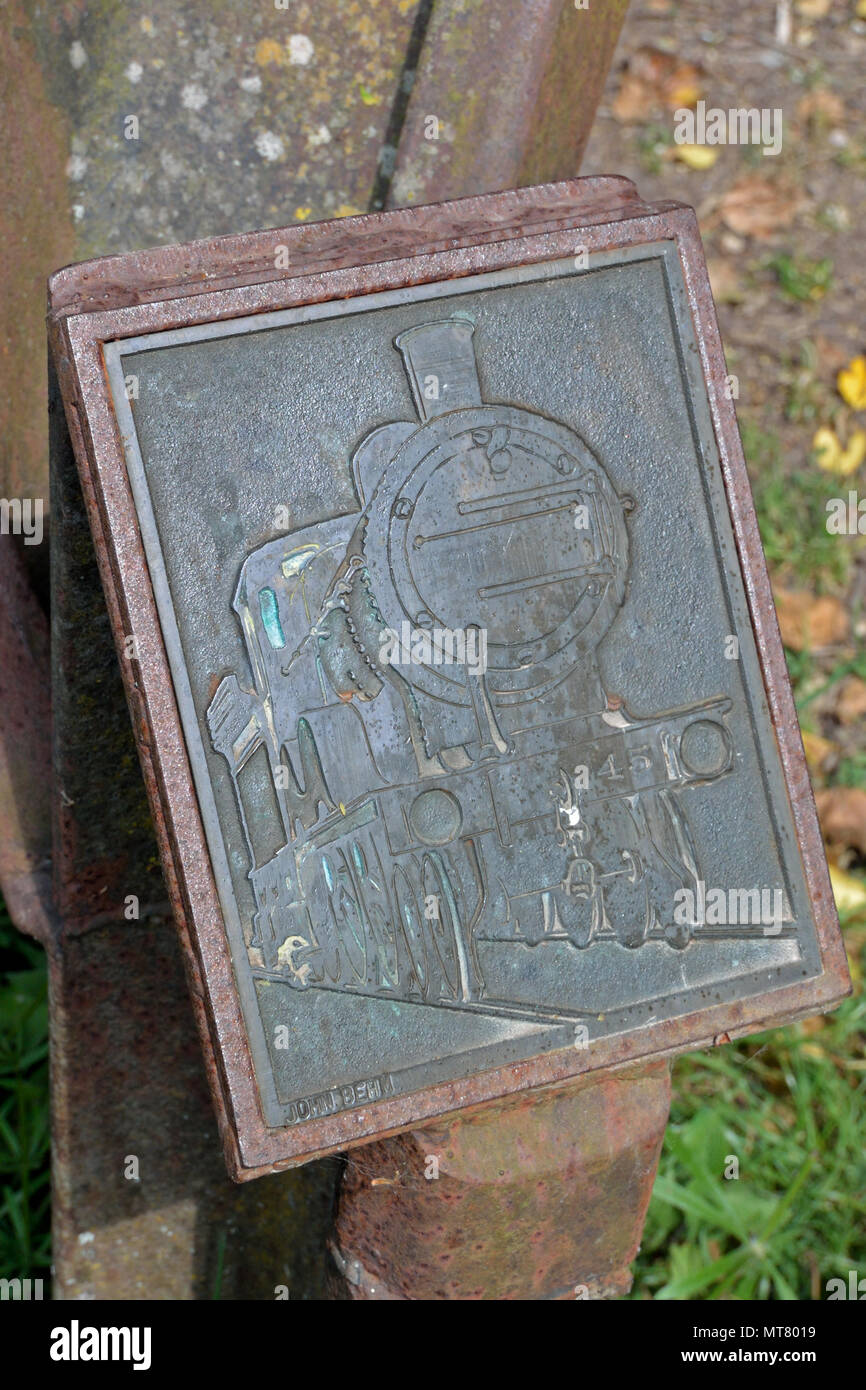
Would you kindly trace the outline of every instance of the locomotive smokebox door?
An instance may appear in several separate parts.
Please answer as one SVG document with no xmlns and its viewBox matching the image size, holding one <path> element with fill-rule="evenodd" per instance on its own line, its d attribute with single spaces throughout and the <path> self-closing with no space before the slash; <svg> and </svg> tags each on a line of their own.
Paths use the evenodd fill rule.
<svg viewBox="0 0 866 1390">
<path fill-rule="evenodd" d="M 691 1048 L 830 1006 L 848 991 L 846 969 L 693 212 L 676 204 L 648 208 L 624 179 L 588 180 L 113 259 L 52 280 L 52 339 L 121 659 L 234 1176 L 246 1178 L 514 1091 L 639 1058 Z"/>
</svg>

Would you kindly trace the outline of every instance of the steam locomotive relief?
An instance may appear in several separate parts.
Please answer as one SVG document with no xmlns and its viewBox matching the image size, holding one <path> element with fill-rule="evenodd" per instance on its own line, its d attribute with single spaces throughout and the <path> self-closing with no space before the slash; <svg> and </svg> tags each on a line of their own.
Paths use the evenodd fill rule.
<svg viewBox="0 0 866 1390">
<path fill-rule="evenodd" d="M 582 953 L 607 940 L 635 950 L 652 941 L 679 952 L 702 930 L 674 914 L 677 889 L 698 890 L 701 871 L 685 808 L 697 789 L 730 772 L 734 755 L 725 696 L 648 717 L 635 717 L 623 698 L 603 689 L 596 650 L 624 601 L 628 563 L 627 507 L 586 445 L 566 426 L 526 409 L 482 402 L 470 320 L 455 318 L 419 325 L 397 338 L 419 419 L 380 426 L 362 442 L 351 461 L 359 509 L 279 537 L 248 556 L 233 599 L 253 674 L 249 689 L 232 673 L 221 681 L 206 714 L 213 747 L 226 759 L 246 837 L 255 910 L 248 950 L 254 973 L 304 990 L 325 989 L 533 1019 L 570 1017 L 569 1008 L 535 995 L 526 963 L 556 940 Z M 486 662 L 449 659 L 441 635 L 484 633 Z M 426 636 L 417 659 L 385 659 L 386 638 L 407 628 Z M 521 990 L 501 984 L 510 953 L 521 953 Z M 485 979 L 495 955 L 499 987 Z"/>
</svg>

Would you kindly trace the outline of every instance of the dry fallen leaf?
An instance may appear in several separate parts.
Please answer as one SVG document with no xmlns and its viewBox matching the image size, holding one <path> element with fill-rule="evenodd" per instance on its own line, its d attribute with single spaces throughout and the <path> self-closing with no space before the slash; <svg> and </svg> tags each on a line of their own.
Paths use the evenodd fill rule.
<svg viewBox="0 0 866 1390">
<path fill-rule="evenodd" d="M 741 237 L 729 231 L 723 231 L 720 236 L 719 241 L 720 246 L 727 254 L 739 256 L 746 249 L 746 241 Z"/>
<path fill-rule="evenodd" d="M 866 719 L 866 682 L 853 674 L 843 680 L 840 684 L 834 710 L 835 718 L 843 725 L 850 725 Z"/>
<path fill-rule="evenodd" d="M 816 1015 L 800 1021 L 799 1028 L 800 1032 L 806 1036 L 813 1036 L 823 1031 L 826 1027 L 826 1020 L 824 1016 L 820 1015 Z"/>
<path fill-rule="evenodd" d="M 765 240 L 792 223 L 802 204 L 802 195 L 790 184 L 778 179 L 770 179 L 760 174 L 749 174 L 740 179 L 720 199 L 719 209 L 723 222 L 735 233 Z"/>
<path fill-rule="evenodd" d="M 739 303 L 745 298 L 745 293 L 741 284 L 736 268 L 732 262 L 719 257 L 708 259 L 707 266 L 714 299 L 717 303 Z"/>
<path fill-rule="evenodd" d="M 816 794 L 816 802 L 823 836 L 829 845 L 839 849 L 855 849 L 861 854 L 866 854 L 866 790 L 859 787 L 837 786 L 820 790 Z"/>
<path fill-rule="evenodd" d="M 837 376 L 837 388 L 839 393 L 848 405 L 855 409 L 866 409 L 866 357 L 858 356 L 851 360 L 847 367 L 840 371 Z"/>
<path fill-rule="evenodd" d="M 845 107 L 841 98 L 826 88 L 818 87 L 809 92 L 798 102 L 796 110 L 800 119 L 813 121 L 817 118 L 829 124 L 838 125 L 845 121 Z"/>
<path fill-rule="evenodd" d="M 849 635 L 849 619 L 847 611 L 839 599 L 833 596 L 816 597 L 807 591 L 796 591 L 778 588 L 773 592 L 783 641 L 790 650 L 798 652 L 809 649 L 818 649 L 843 642 Z"/>
<path fill-rule="evenodd" d="M 837 370 L 846 363 L 846 353 L 829 338 L 819 331 L 814 337 L 814 342 L 817 358 L 830 372 Z"/>
<path fill-rule="evenodd" d="M 855 430 L 851 433 L 847 445 L 843 446 L 835 431 L 828 427 L 821 427 L 816 431 L 812 441 L 812 446 L 821 469 L 841 477 L 848 477 L 858 469 L 866 457 L 866 430 Z"/>
<path fill-rule="evenodd" d="M 695 105 L 702 93 L 701 70 L 694 64 L 681 61 L 675 56 L 649 46 L 642 46 L 630 59 L 611 109 L 616 119 L 623 123 L 644 122 L 653 111 L 664 109 L 674 110 Z"/>
<path fill-rule="evenodd" d="M 615 118 L 622 123 L 636 123 L 645 120 L 648 113 L 647 92 L 644 84 L 627 71 L 622 78 L 618 92 L 612 103 L 611 109 Z"/>
<path fill-rule="evenodd" d="M 833 0 L 797 0 L 796 5 L 796 9 L 798 13 L 810 19 L 822 18 L 828 14 L 831 8 Z"/>
</svg>

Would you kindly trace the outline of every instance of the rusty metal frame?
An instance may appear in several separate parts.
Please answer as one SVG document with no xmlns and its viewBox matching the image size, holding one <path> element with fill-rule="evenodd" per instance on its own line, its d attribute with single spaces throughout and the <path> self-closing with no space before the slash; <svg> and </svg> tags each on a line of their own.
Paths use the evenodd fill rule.
<svg viewBox="0 0 866 1390">
<path fill-rule="evenodd" d="M 703 1046 L 829 1008 L 851 987 L 735 417 L 726 389 L 726 369 L 695 213 L 679 203 L 643 204 L 629 180 L 589 178 L 413 209 L 217 239 L 91 262 L 58 272 L 50 281 L 50 336 L 118 651 L 129 631 L 137 635 L 138 662 L 120 661 L 173 908 L 185 950 L 191 990 L 230 1172 L 240 1182 L 501 1097 L 596 1070 Z M 609 252 L 660 240 L 676 243 L 687 291 L 764 684 L 815 919 L 822 973 L 810 979 L 600 1040 L 588 1051 L 568 1049 L 285 1129 L 268 1129 L 262 1117 L 221 914 L 105 368 L 102 345 L 117 339 L 434 282 L 574 255 L 576 247 Z M 287 247 L 290 271 L 275 270 L 277 247 Z"/>
</svg>

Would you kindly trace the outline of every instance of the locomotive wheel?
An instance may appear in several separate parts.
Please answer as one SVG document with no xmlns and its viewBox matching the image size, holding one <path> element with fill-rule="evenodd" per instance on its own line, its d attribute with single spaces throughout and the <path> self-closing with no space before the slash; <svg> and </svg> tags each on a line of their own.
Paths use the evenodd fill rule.
<svg viewBox="0 0 866 1390">
<path fill-rule="evenodd" d="M 459 912 L 447 873 L 438 854 L 427 854 L 424 858 L 421 874 L 422 896 L 426 907 L 429 897 L 433 895 L 437 899 L 438 912 L 435 917 L 425 917 L 428 939 L 442 976 L 442 988 L 439 994 L 456 1000 L 460 995 L 461 989 L 460 960 L 457 935 L 460 928 Z M 434 884 L 432 892 L 427 888 L 431 874 Z"/>
<path fill-rule="evenodd" d="M 576 861 L 569 865 L 569 875 L 565 885 L 554 893 L 557 915 L 572 944 L 582 950 L 590 946 L 601 923 L 601 914 L 598 893 L 593 884 L 594 866 L 586 861 L 589 874 L 586 883 L 574 881 L 576 866 L 582 861 Z"/>
<path fill-rule="evenodd" d="M 424 930 L 425 925 L 423 913 L 419 908 L 418 900 L 407 873 L 402 865 L 396 865 L 393 876 L 393 889 L 402 937 L 409 960 L 409 969 L 405 978 L 401 969 L 401 986 L 406 994 L 411 987 L 412 977 L 425 1001 L 430 997 L 429 963 Z"/>
<path fill-rule="evenodd" d="M 631 948 L 640 947 L 646 940 L 650 929 L 652 917 L 646 881 L 642 876 L 634 880 L 622 875 L 606 881 L 603 892 L 606 916 L 619 944 Z"/>
</svg>

